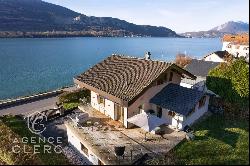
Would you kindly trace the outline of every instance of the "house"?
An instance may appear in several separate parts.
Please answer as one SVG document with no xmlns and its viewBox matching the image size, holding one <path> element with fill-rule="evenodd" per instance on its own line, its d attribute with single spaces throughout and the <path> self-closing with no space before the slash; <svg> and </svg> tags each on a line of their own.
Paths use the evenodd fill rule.
<svg viewBox="0 0 250 166">
<path fill-rule="evenodd" d="M 187 124 L 191 124 L 199 117 L 198 115 L 203 114 L 207 109 L 208 102 L 209 98 L 208 95 L 200 91 L 182 87 L 181 88 L 180 84 L 182 78 L 196 79 L 194 75 L 172 63 L 160 61 L 151 60 L 149 55 L 145 58 L 126 57 L 119 55 L 112 55 L 106 59 L 91 68 L 73 79 L 77 87 L 89 89 L 91 92 L 91 106 L 112 119 L 121 123 L 125 128 L 129 128 L 134 125 L 129 123 L 125 120 L 135 115 L 145 112 L 149 112 L 153 113 L 159 117 L 168 120 L 169 126 L 180 130 Z M 168 96 L 168 92 L 173 96 L 168 101 L 173 104 L 173 102 L 179 106 L 184 106 L 181 108 L 177 109 L 173 107 L 164 107 L 167 105 L 165 99 L 159 100 L 159 96 Z M 190 93 L 190 102 L 184 101 L 182 94 L 188 96 Z M 191 115 L 198 116 L 195 118 L 185 118 L 188 116 L 193 116 Z M 202 106 L 198 107 L 199 103 L 203 103 Z M 178 120 L 178 126 L 176 123 L 176 117 Z M 161 101 L 164 103 L 159 103 Z"/>
<path fill-rule="evenodd" d="M 233 59 L 237 58 L 244 57 L 247 62 L 249 62 L 249 38 L 248 34 L 242 34 L 240 35 L 224 35 L 224 37 L 222 39 L 223 45 L 222 47 L 222 51 L 217 51 L 209 54 L 203 57 L 203 60 L 207 61 L 220 62 L 226 62 L 226 59 L 228 55 L 233 55 Z"/>
<path fill-rule="evenodd" d="M 249 35 L 247 34 L 240 34 L 236 35 L 224 35 L 223 39 L 222 37 L 223 44 L 222 51 L 226 51 L 233 55 L 237 58 L 239 57 L 243 57 L 247 59 L 248 61 L 249 57 Z"/>
<path fill-rule="evenodd" d="M 161 61 L 151 60 L 149 52 L 142 58 L 128 57 L 114 54 L 74 78 L 74 82 L 78 88 L 85 88 L 91 91 L 90 109 L 78 107 L 84 112 L 84 116 L 87 112 L 95 119 L 100 119 L 100 115 L 105 117 L 117 129 L 111 129 L 107 131 L 101 130 L 97 126 L 95 131 L 87 126 L 82 126 L 77 124 L 72 126 L 66 121 L 67 134 L 69 143 L 81 154 L 87 157 L 93 164 L 107 164 L 109 165 L 120 164 L 119 157 L 115 156 L 111 149 L 117 146 L 126 145 L 127 153 L 131 154 L 131 159 L 127 157 L 122 162 L 122 164 L 133 164 L 134 160 L 140 159 L 145 154 L 151 153 L 154 148 L 154 154 L 168 151 L 185 138 L 183 130 L 187 125 L 191 125 L 198 119 L 208 110 L 209 96 L 207 92 L 180 86 L 181 79 L 185 78 L 193 80 L 196 79 L 196 76 L 172 63 Z M 170 139 L 163 139 L 155 145 L 150 142 L 146 143 L 147 147 L 134 140 L 142 137 L 139 131 L 135 132 L 134 128 L 134 124 L 128 122 L 133 116 L 145 114 L 156 117 L 153 119 L 166 122 L 163 128 L 167 128 L 175 133 L 169 135 Z M 100 126 L 105 126 L 108 124 L 101 124 Z M 152 135 L 156 132 L 152 130 Z M 161 146 L 156 149 L 155 146 Z M 152 150 L 148 150 L 150 146 Z"/>
<path fill-rule="evenodd" d="M 228 52 L 226 51 L 218 51 L 211 53 L 205 56 L 204 56 L 202 60 L 206 61 L 219 62 L 226 62 L 225 59 L 228 54 Z"/>
<path fill-rule="evenodd" d="M 194 80 L 186 78 L 182 78 L 181 84 L 180 85 L 184 87 L 191 88 L 195 88 L 199 90 L 203 90 L 206 89 L 205 82 L 206 84 L 206 78 L 210 70 L 214 69 L 216 67 L 220 64 L 219 62 L 207 61 L 202 60 L 192 59 L 190 63 L 185 67 L 185 71 L 186 70 L 191 73 L 195 75 L 196 77 L 196 79 Z"/>
</svg>

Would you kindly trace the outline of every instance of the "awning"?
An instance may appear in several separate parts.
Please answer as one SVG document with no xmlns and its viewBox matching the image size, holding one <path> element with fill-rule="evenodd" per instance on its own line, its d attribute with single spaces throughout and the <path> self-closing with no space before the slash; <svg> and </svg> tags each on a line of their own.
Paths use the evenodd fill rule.
<svg viewBox="0 0 250 166">
<path fill-rule="evenodd" d="M 140 114 L 138 114 L 132 117 L 127 119 L 127 122 L 129 122 L 149 132 L 150 132 L 155 129 L 155 128 L 161 126 L 159 125 L 166 124 L 167 122 L 167 121 L 156 116 L 151 114 L 148 114 L 144 112 Z"/>
</svg>

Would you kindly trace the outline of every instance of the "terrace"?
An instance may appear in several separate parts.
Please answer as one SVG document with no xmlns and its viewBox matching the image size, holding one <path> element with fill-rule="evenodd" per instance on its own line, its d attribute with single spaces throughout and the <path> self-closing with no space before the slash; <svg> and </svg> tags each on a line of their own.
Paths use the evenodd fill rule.
<svg viewBox="0 0 250 166">
<path fill-rule="evenodd" d="M 139 159 L 145 154 L 149 154 L 151 156 L 158 155 L 163 155 L 169 151 L 185 138 L 185 133 L 180 131 L 175 131 L 170 129 L 166 127 L 165 134 L 161 136 L 150 133 L 147 134 L 147 141 L 144 140 L 145 131 L 139 128 L 127 129 L 123 128 L 119 122 L 112 120 L 106 116 L 95 110 L 90 106 L 80 106 L 79 108 L 85 112 L 89 114 L 89 119 L 80 125 L 73 122 L 70 118 L 65 122 L 67 127 L 79 140 L 84 146 L 98 157 L 104 164 L 108 164 L 112 165 L 117 164 L 132 164 Z M 115 146 L 125 146 L 125 152 L 124 157 L 120 158 L 116 157 L 114 150 Z M 80 114 L 80 112 L 77 113 Z"/>
</svg>

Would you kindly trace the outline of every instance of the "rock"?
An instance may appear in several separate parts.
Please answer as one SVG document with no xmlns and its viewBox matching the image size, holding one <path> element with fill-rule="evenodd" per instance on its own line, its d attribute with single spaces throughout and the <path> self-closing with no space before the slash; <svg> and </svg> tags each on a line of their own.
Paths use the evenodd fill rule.
<svg viewBox="0 0 250 166">
<path fill-rule="evenodd" d="M 194 140 L 195 136 L 193 133 L 189 132 L 190 133 L 186 133 L 186 138 L 189 142 L 190 141 Z"/>
</svg>

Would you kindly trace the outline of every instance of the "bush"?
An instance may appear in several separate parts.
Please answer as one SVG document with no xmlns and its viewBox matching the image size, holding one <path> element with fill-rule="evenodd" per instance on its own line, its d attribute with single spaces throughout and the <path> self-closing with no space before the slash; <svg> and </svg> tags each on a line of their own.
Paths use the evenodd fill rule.
<svg viewBox="0 0 250 166">
<path fill-rule="evenodd" d="M 68 103 L 63 103 L 63 108 L 67 110 L 77 109 L 76 108 L 78 107 L 79 103 L 77 102 L 70 102 Z"/>
<path fill-rule="evenodd" d="M 78 91 L 70 92 L 65 92 L 60 95 L 59 96 L 59 102 L 64 103 L 71 103 L 73 102 L 78 103 L 80 98 L 86 98 L 89 103 L 90 99 L 90 91 L 88 90 L 76 90 Z"/>
<path fill-rule="evenodd" d="M 207 87 L 214 92 L 223 98 L 227 101 L 234 103 L 238 103 L 247 104 L 248 106 L 249 92 L 249 67 L 247 63 L 246 63 L 244 59 L 239 59 L 229 63 L 224 63 L 222 64 L 218 67 L 210 71 L 207 80 Z"/>
</svg>

